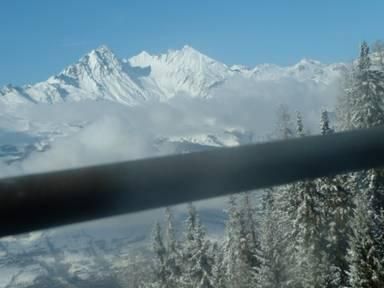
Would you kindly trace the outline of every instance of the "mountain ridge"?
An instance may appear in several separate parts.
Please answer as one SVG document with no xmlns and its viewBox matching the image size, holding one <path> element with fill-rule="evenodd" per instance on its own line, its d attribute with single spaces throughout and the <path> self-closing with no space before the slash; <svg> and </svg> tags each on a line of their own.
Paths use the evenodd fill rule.
<svg viewBox="0 0 384 288">
<path fill-rule="evenodd" d="M 284 67 L 272 64 L 261 64 L 251 68 L 239 65 L 228 66 L 210 57 L 187 45 L 178 50 L 169 50 L 165 53 L 154 55 L 144 51 L 130 58 L 119 58 L 107 45 L 102 45 L 82 57 L 75 63 L 66 67 L 59 73 L 50 77 L 45 81 L 19 87 L 11 85 L 0 88 L 0 102 L 10 106 L 28 103 L 54 103 L 71 101 L 94 100 L 107 100 L 131 106 L 138 105 L 150 101 L 166 101 L 179 95 L 185 95 L 204 98 L 211 97 L 212 91 L 226 81 L 235 77 L 243 78 L 249 81 L 272 81 L 287 78 L 297 81 L 312 81 L 318 84 L 328 84 L 340 76 L 347 66 L 343 63 L 329 64 L 323 64 L 318 61 L 304 58 L 295 65 Z"/>
</svg>

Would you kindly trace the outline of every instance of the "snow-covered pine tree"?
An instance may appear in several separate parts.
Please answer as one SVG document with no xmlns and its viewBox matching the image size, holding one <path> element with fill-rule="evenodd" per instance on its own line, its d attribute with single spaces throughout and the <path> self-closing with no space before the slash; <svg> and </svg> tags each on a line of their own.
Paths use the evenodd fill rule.
<svg viewBox="0 0 384 288">
<path fill-rule="evenodd" d="M 212 275 L 213 287 L 218 288 L 226 288 L 228 287 L 226 283 L 226 275 L 224 258 L 224 254 L 221 243 L 214 243 L 213 245 L 212 254 L 214 257 L 214 261 L 212 269 Z"/>
<path fill-rule="evenodd" d="M 251 263 L 252 267 L 257 267 L 259 263 L 257 257 L 259 252 L 260 244 L 257 217 L 257 210 L 253 201 L 252 202 L 253 194 L 250 192 L 246 192 L 242 194 L 243 198 L 243 204 L 241 208 L 242 218 L 242 222 L 244 225 L 244 232 L 248 242 L 249 242 L 248 246 L 252 249 L 249 255 L 249 263 Z"/>
<path fill-rule="evenodd" d="M 352 232 L 350 242 L 349 256 L 350 270 L 349 280 L 352 288 L 375 288 L 384 287 L 384 263 L 382 251 L 382 238 L 376 232 L 380 225 L 380 219 L 375 219 L 376 214 L 372 206 L 372 191 L 375 187 L 374 181 L 376 181 L 374 175 L 371 170 L 370 175 L 370 183 L 365 191 L 358 191 L 357 196 L 358 204 L 354 212 L 354 220 L 352 226 Z"/>
<path fill-rule="evenodd" d="M 384 92 L 384 73 L 381 68 L 377 69 L 378 66 L 372 66 L 370 56 L 370 50 L 367 43 L 363 42 L 360 49 L 360 54 L 357 61 L 357 65 L 353 65 L 351 70 L 346 75 L 344 92 L 339 100 L 338 111 L 340 112 L 338 116 L 339 120 L 338 126 L 343 129 L 369 128 L 384 124 L 384 112 L 383 108 Z"/>
<path fill-rule="evenodd" d="M 170 208 L 166 208 L 165 213 L 165 222 L 164 245 L 166 253 L 165 256 L 165 267 L 167 274 L 167 288 L 179 288 L 179 282 L 181 278 L 181 264 L 182 260 L 180 250 L 181 250 L 177 241 L 174 229 L 173 215 Z"/>
<path fill-rule="evenodd" d="M 193 264 L 191 274 L 193 281 L 193 288 L 214 288 L 214 282 L 212 274 L 212 269 L 214 262 L 214 257 L 210 253 L 210 247 L 211 243 L 205 239 L 205 232 L 198 218 L 197 224 L 195 232 L 196 234 L 196 243 L 195 252 L 192 259 Z"/>
<path fill-rule="evenodd" d="M 289 109 L 286 105 L 280 105 L 277 112 L 277 122 L 276 135 L 278 139 L 286 139 L 294 137 L 295 133 L 294 132 L 294 125 L 293 125 Z"/>
<path fill-rule="evenodd" d="M 338 131 L 342 131 L 349 130 L 353 129 L 351 120 L 353 111 L 352 106 L 352 98 L 351 96 L 352 92 L 352 88 L 354 81 L 354 67 L 345 71 L 344 76 L 341 80 L 342 83 L 339 95 L 337 98 L 336 113 L 336 117 L 337 121 L 335 126 L 336 126 Z"/>
<path fill-rule="evenodd" d="M 186 223 L 186 228 L 183 257 L 183 265 L 184 269 L 182 279 L 182 283 L 180 287 L 203 288 L 213 288 L 213 282 L 212 269 L 214 258 L 210 253 L 211 251 L 209 248 L 210 242 L 205 239 L 205 232 L 195 208 L 192 204 L 188 204 L 188 215 Z"/>
<path fill-rule="evenodd" d="M 241 230 L 240 247 L 241 265 L 243 265 L 243 269 L 242 278 L 244 283 L 244 287 L 254 287 L 256 281 L 258 277 L 258 272 L 260 268 L 261 260 L 260 241 L 257 229 L 258 229 L 256 222 L 256 210 L 253 205 L 251 198 L 252 194 L 248 192 L 242 194 L 242 203 L 240 207 L 240 222 Z"/>
<path fill-rule="evenodd" d="M 371 191 L 370 198 L 370 204 L 375 214 L 375 218 L 373 219 L 379 219 L 382 214 L 384 210 L 384 169 L 372 169 L 367 173 L 362 175 L 364 176 L 370 178 L 364 181 L 369 181 L 370 185 L 371 185 L 370 190 Z M 380 232 L 383 236 L 384 238 L 384 226 L 379 226 L 381 227 L 381 231 Z M 382 242 L 382 248 L 384 251 L 384 242 Z"/>
<path fill-rule="evenodd" d="M 308 180 L 295 182 L 290 192 L 286 197 L 289 199 L 290 212 L 289 217 L 292 227 L 289 238 L 293 239 L 293 247 L 291 242 L 288 254 L 292 258 L 291 262 L 295 264 L 291 271 L 292 287 L 324 287 L 327 280 L 328 271 L 327 266 L 327 256 L 325 252 L 324 222 L 323 215 L 323 197 L 318 191 L 316 181 Z M 302 119 L 300 114 L 298 114 L 297 121 L 297 136 L 304 136 Z"/>
<path fill-rule="evenodd" d="M 183 257 L 186 262 L 192 257 L 192 251 L 194 247 L 195 243 L 195 233 L 197 218 L 198 217 L 197 212 L 195 206 L 191 203 L 189 203 L 187 207 L 188 215 L 187 213 L 187 218 L 185 222 L 185 231 L 184 235 L 183 252 Z"/>
<path fill-rule="evenodd" d="M 302 117 L 301 113 L 297 111 L 296 114 L 296 134 L 299 138 L 300 137 L 304 136 L 305 132 L 304 134 L 304 129 Z"/>
<path fill-rule="evenodd" d="M 353 71 L 349 87 L 347 87 L 345 96 L 349 104 L 349 110 L 350 114 L 349 121 L 345 126 L 349 128 L 367 128 L 384 125 L 384 72 L 371 65 L 369 47 L 365 41 L 361 46 L 358 62 Z M 373 221 L 380 218 L 384 205 L 384 171 L 381 169 L 374 169 L 374 170 L 358 172 L 351 175 L 345 187 L 355 192 L 357 196 L 356 201 L 357 208 L 353 222 L 359 221 L 364 222 L 359 215 L 360 206 L 368 206 L 372 211 L 372 215 L 366 222 Z M 378 232 L 370 231 L 365 234 L 380 235 L 384 235 L 384 227 L 371 223 L 368 227 Z M 359 248 L 353 239 L 361 236 L 356 231 L 352 234 L 351 245 L 351 251 L 357 250 L 361 250 L 364 248 Z M 373 242 L 375 246 L 373 250 L 380 251 L 384 250 L 384 241 Z M 351 270 L 351 282 L 358 283 L 352 279 L 357 275 Z M 369 190 L 370 195 L 366 197 L 360 197 Z M 362 225 L 361 223 L 353 223 L 353 228 Z M 351 267 L 358 271 L 356 265 L 350 263 Z M 371 178 L 376 180 L 371 182 Z M 353 261 L 353 257 L 348 258 Z M 361 203 L 368 201 L 370 203 Z"/>
<path fill-rule="evenodd" d="M 275 205 L 274 204 L 275 209 L 279 210 L 281 214 L 282 220 L 285 224 L 289 226 L 289 221 L 291 225 L 295 218 L 295 214 L 297 210 L 299 205 L 297 191 L 295 182 L 292 184 L 282 185 L 275 189 L 277 193 L 272 193 L 276 199 L 274 199 Z M 297 111 L 296 116 L 296 137 L 301 137 L 305 136 L 303 121 L 301 113 Z M 286 137 L 281 139 L 285 140 L 289 138 L 294 136 L 294 134 L 290 135 L 292 136 Z M 288 242 L 291 237 L 287 237 L 287 234 L 285 238 Z M 290 234 L 293 229 L 287 228 Z M 287 126 L 291 126 L 288 123 Z"/>
<path fill-rule="evenodd" d="M 368 185 L 369 196 L 368 194 L 369 200 L 368 204 L 372 211 L 372 226 L 373 224 L 372 230 L 378 257 L 379 261 L 378 266 L 380 285 L 384 286 L 384 202 L 383 204 L 384 198 L 379 198 L 384 195 L 383 190 L 383 185 L 378 181 L 383 181 L 378 176 L 378 174 L 383 171 L 374 170 L 370 170 L 368 176 L 369 174 L 369 187 Z"/>
<path fill-rule="evenodd" d="M 369 45 L 364 41 L 361 46 L 360 55 L 357 66 L 354 72 L 352 84 L 348 92 L 350 99 L 352 114 L 350 119 L 352 128 L 368 128 L 378 126 L 384 124 L 384 112 L 383 108 L 384 100 L 384 77 L 383 72 L 375 69 L 372 69 L 369 51 Z"/>
<path fill-rule="evenodd" d="M 317 180 L 317 188 L 323 200 L 321 207 L 322 217 L 325 225 L 323 233 L 325 235 L 327 259 L 329 263 L 329 273 L 327 281 L 327 287 L 331 288 L 346 287 L 348 283 L 348 264 L 346 257 L 348 246 L 348 236 L 350 233 L 350 223 L 353 213 L 353 193 L 349 190 L 347 185 L 343 185 L 346 183 L 346 175 L 340 175 L 332 177 L 324 177 Z M 334 132 L 330 127 L 328 113 L 324 109 L 321 114 L 320 125 L 321 135 L 327 135 Z"/>
<path fill-rule="evenodd" d="M 264 263 L 260 272 L 262 278 L 268 277 L 266 274 L 271 273 L 269 277 L 275 272 L 279 275 L 280 280 L 274 279 L 281 283 L 280 287 L 296 287 L 297 282 L 295 282 L 297 270 L 296 267 L 297 260 L 296 258 L 297 254 L 295 242 L 297 232 L 294 228 L 294 222 L 297 216 L 297 210 L 300 204 L 297 186 L 297 183 L 280 186 L 270 190 L 273 199 L 273 203 L 270 207 L 272 210 L 270 216 L 272 219 L 268 220 L 266 217 L 265 221 L 269 221 L 268 225 L 274 225 L 271 231 L 275 231 L 275 234 L 269 236 L 276 239 L 270 243 L 273 247 L 266 247 L 268 241 L 264 237 L 268 237 L 268 233 L 265 226 L 268 223 L 263 223 L 263 242 L 262 248 L 264 261 L 272 261 L 277 266 L 269 265 L 265 262 Z M 301 114 L 297 111 L 296 116 L 296 136 L 300 137 L 304 136 L 304 128 Z M 279 115 L 279 123 L 283 120 L 289 123 L 282 123 L 280 127 L 291 127 L 290 117 L 281 118 Z M 279 135 L 280 139 L 287 139 L 295 135 L 291 132 L 295 130 L 290 128 L 291 134 L 287 133 Z M 269 284 L 274 283 L 270 279 Z M 266 258 L 271 257 L 272 253 L 273 259 Z M 269 213 L 265 212 L 266 216 Z"/>
<path fill-rule="evenodd" d="M 254 287 L 257 278 L 255 274 L 256 272 L 248 261 L 250 254 L 250 247 L 248 247 L 249 243 L 246 236 L 246 231 L 241 210 L 234 195 L 231 195 L 229 199 L 228 219 L 226 224 L 226 228 L 224 244 L 224 254 L 223 261 L 225 266 L 226 276 L 226 287 L 236 287 L 243 288 Z"/>
<path fill-rule="evenodd" d="M 192 287 L 193 280 L 191 276 L 191 271 L 193 265 L 191 259 L 192 259 L 195 247 L 195 232 L 197 217 L 197 212 L 195 206 L 191 203 L 189 203 L 187 209 L 188 212 L 186 221 L 185 222 L 185 226 L 184 239 L 182 255 L 183 262 L 182 269 L 183 269 L 182 274 L 182 287 Z"/>
<path fill-rule="evenodd" d="M 152 251 L 154 252 L 155 258 L 153 265 L 153 277 L 146 282 L 145 287 L 158 288 L 163 288 L 167 287 L 167 278 L 168 276 L 166 266 L 166 251 L 163 240 L 163 236 L 160 224 L 156 222 L 153 230 L 152 241 Z"/>
<path fill-rule="evenodd" d="M 300 203 L 296 214 L 296 218 L 294 222 L 296 253 L 295 258 L 297 262 L 297 269 L 296 273 L 295 286 L 300 287 L 324 287 L 329 273 L 327 269 L 328 265 L 327 260 L 324 230 L 324 221 L 322 213 L 322 200 L 318 192 L 316 182 L 307 180 L 299 182 L 295 186 L 298 193 Z"/>
<path fill-rule="evenodd" d="M 333 129 L 330 128 L 330 123 L 329 118 L 328 111 L 324 109 L 321 113 L 321 119 L 320 123 L 321 133 L 323 135 L 327 135 L 333 133 Z"/>
<path fill-rule="evenodd" d="M 225 235 L 224 244 L 224 255 L 223 260 L 225 268 L 225 282 L 227 287 L 240 287 L 239 282 L 240 275 L 238 266 L 239 260 L 239 243 L 241 235 L 240 224 L 240 214 L 238 210 L 236 197 L 232 194 L 229 198 L 228 209 L 228 219 L 226 223 Z"/>
<path fill-rule="evenodd" d="M 286 185 L 282 185 L 273 190 L 277 193 L 273 193 L 275 205 L 274 206 L 281 215 L 281 220 L 285 223 L 286 227 L 293 223 L 293 219 L 295 219 L 295 214 L 297 210 L 299 204 L 298 202 L 297 189 L 295 188 L 295 184 L 288 184 Z M 301 113 L 297 111 L 296 116 L 296 136 L 299 137 L 305 136 L 303 123 Z M 294 136 L 294 134 L 290 134 L 288 133 L 281 134 L 279 139 L 285 140 L 289 138 Z M 289 116 L 288 118 L 285 118 L 285 121 L 290 121 L 285 124 L 283 122 L 280 126 L 285 127 L 285 126 L 290 127 L 291 125 Z M 287 228 L 288 232 L 291 233 L 293 229 Z M 283 237 L 289 242 L 290 237 Z M 286 131 L 295 131 L 290 128 Z"/>
<path fill-rule="evenodd" d="M 263 199 L 263 218 L 260 231 L 261 261 L 258 273 L 257 287 L 262 288 L 266 288 L 289 287 L 289 278 L 287 274 L 289 263 L 287 262 L 286 247 L 283 240 L 285 232 L 285 225 L 282 225 L 281 216 L 281 211 L 276 207 L 275 202 L 276 193 L 278 192 L 277 188 L 270 188 L 265 191 L 265 195 Z"/>
</svg>

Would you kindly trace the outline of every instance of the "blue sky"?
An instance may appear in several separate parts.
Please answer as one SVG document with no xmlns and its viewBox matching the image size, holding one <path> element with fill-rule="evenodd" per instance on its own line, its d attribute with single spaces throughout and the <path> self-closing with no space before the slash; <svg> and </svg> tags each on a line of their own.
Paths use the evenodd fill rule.
<svg viewBox="0 0 384 288">
<path fill-rule="evenodd" d="M 384 10 L 384 1 L 378 0 L 365 1 L 361 0 L 248 0 L 128 0 L 124 1 L 116 0 L 33 0 L 2 0 L 0 6 L 0 86 L 9 83 L 22 84 L 45 80 L 49 76 L 58 72 L 92 49 L 102 44 L 107 44 L 121 57 L 128 57 L 145 50 L 154 53 L 164 52 L 170 48 L 181 48 L 184 44 L 188 44 L 206 54 L 227 64 L 242 64 L 250 66 L 261 63 L 273 63 L 283 65 L 293 64 L 303 57 L 314 58 L 325 62 L 350 61 L 357 53 L 359 43 L 364 39 L 370 42 L 384 38 L 384 22 L 382 14 Z"/>
</svg>

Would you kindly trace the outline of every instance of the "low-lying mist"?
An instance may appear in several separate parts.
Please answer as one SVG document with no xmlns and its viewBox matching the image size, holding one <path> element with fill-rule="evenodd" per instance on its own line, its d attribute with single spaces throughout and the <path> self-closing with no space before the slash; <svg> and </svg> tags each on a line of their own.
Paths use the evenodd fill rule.
<svg viewBox="0 0 384 288">
<path fill-rule="evenodd" d="M 303 115 L 305 126 L 315 134 L 318 130 L 320 110 L 324 108 L 332 110 L 339 91 L 337 83 L 330 85 L 311 82 L 300 82 L 290 79 L 275 81 L 266 81 L 252 82 L 234 78 L 215 89 L 212 96 L 208 98 L 193 98 L 186 95 L 179 95 L 167 102 L 151 102 L 143 105 L 131 107 L 112 102 L 98 101 L 70 102 L 50 105 L 46 104 L 26 105 L 10 108 L 2 108 L 4 114 L 9 116 L 15 121 L 21 123 L 18 127 L 10 127 L 10 121 L 0 121 L 0 128 L 17 131 L 47 139 L 50 147 L 43 152 L 33 152 L 21 161 L 16 161 L 9 165 L 3 165 L 0 173 L 3 175 L 31 173 L 142 158 L 175 153 L 169 146 L 161 147 L 155 145 L 157 141 L 171 137 L 185 137 L 204 134 L 219 135 L 230 129 L 252 134 L 252 141 L 264 141 L 270 139 L 276 128 L 277 111 L 280 105 L 286 105 L 294 118 L 295 111 L 300 111 Z"/>
</svg>

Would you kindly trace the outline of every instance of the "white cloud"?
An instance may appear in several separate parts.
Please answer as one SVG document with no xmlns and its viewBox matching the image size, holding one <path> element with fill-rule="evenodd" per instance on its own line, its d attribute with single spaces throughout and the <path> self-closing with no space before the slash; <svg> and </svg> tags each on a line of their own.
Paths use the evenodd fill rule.
<svg viewBox="0 0 384 288">
<path fill-rule="evenodd" d="M 24 105 L 7 113 L 16 118 L 12 126 L 15 130 L 15 121 L 23 122 L 18 129 L 35 136 L 53 138 L 50 149 L 42 153 L 34 152 L 21 163 L 16 163 L 2 171 L 4 176 L 10 173 L 6 171 L 19 171 L 19 173 L 30 173 L 38 171 L 46 171 L 132 159 L 143 158 L 166 153 L 172 153 L 172 150 L 157 150 L 154 146 L 155 140 L 161 137 L 182 136 L 198 134 L 217 134 L 229 128 L 239 128 L 253 132 L 258 140 L 275 129 L 276 112 L 280 104 L 285 104 L 293 111 L 301 111 L 304 116 L 305 125 L 313 131 L 318 131 L 319 115 L 322 107 L 333 107 L 339 90 L 337 85 L 318 85 L 311 82 L 299 82 L 294 80 L 266 81 L 254 82 L 233 78 L 216 90 L 210 99 L 199 99 L 180 95 L 166 103 L 154 102 L 134 107 L 130 107 L 110 102 L 94 101 L 48 105 Z M 9 125 L 9 121 L 0 124 Z"/>
</svg>

